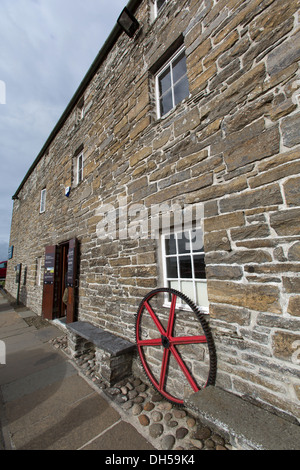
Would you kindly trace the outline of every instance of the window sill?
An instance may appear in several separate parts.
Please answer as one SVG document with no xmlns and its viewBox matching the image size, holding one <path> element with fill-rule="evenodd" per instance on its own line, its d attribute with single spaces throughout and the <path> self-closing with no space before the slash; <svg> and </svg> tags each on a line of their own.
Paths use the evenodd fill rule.
<svg viewBox="0 0 300 470">
<path fill-rule="evenodd" d="M 159 116 L 157 112 L 157 116 L 156 123 L 162 122 L 167 119 L 173 116 L 172 115 L 172 114 L 179 110 L 181 106 L 182 106 L 188 102 L 191 98 L 192 96 L 191 94 L 185 98 L 173 108 L 165 114 L 163 116 Z"/>
<path fill-rule="evenodd" d="M 199 310 L 200 314 L 207 315 L 209 315 L 209 309 L 204 307 L 198 306 L 196 304 L 197 309 Z M 179 311 L 181 310 L 183 311 L 192 312 L 192 309 L 188 306 L 183 306 L 183 305 L 177 307 Z M 171 305 L 171 303 L 169 302 L 165 302 L 163 305 L 164 308 L 170 309 Z"/>
</svg>

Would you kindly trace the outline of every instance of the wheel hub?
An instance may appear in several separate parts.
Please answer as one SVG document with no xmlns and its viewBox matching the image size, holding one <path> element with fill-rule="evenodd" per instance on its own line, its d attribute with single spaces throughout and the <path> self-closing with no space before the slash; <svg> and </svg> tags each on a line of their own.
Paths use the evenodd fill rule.
<svg viewBox="0 0 300 470">
<path fill-rule="evenodd" d="M 169 339 L 165 336 L 163 335 L 161 336 L 162 342 L 162 346 L 167 349 L 169 349 L 170 345 Z"/>
</svg>

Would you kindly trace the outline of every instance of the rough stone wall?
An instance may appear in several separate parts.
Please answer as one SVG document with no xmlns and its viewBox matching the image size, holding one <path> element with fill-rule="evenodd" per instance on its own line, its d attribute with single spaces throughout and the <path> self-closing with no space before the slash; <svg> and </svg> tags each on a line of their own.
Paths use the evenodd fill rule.
<svg viewBox="0 0 300 470">
<path fill-rule="evenodd" d="M 205 245 L 211 325 L 213 329 L 218 353 L 218 385 L 224 388 L 300 418 L 300 376 L 298 355 L 300 336 L 300 211 L 299 180 L 300 158 L 299 65 L 300 49 L 299 2 L 295 0 L 189 0 L 178 2 L 170 0 L 156 21 L 150 22 L 150 1 L 143 0 L 136 14 L 143 28 L 134 40 L 121 36 L 85 92 L 85 117 L 79 120 L 76 108 L 22 189 L 14 206 L 10 244 L 15 246 L 14 258 L 9 263 L 6 288 L 16 296 L 13 267 L 20 262 L 27 267 L 27 285 L 21 285 L 21 299 L 37 312 L 41 313 L 42 287 L 36 286 L 36 259 L 44 254 L 45 246 L 58 243 L 76 236 L 80 242 L 79 316 L 125 337 L 134 338 L 134 315 L 142 295 L 161 284 L 160 250 L 158 240 L 133 238 L 98 240 L 96 229 L 101 217 L 96 213 L 100 204 L 141 204 L 147 208 L 160 203 L 205 204 Z M 161 58 L 181 34 L 186 50 L 190 95 L 163 119 L 156 119 L 153 70 L 157 68 Z M 76 188 L 73 183 L 74 155 L 82 143 L 84 147 L 84 181 Z M 40 190 L 47 186 L 47 207 L 45 214 L 39 214 Z M 64 187 L 72 185 L 70 198 L 64 197 Z"/>
</svg>

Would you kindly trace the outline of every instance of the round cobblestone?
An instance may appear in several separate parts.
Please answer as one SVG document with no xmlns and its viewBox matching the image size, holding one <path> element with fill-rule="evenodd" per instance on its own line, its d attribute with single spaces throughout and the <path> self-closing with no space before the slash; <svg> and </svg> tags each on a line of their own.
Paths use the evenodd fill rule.
<svg viewBox="0 0 300 470">
<path fill-rule="evenodd" d="M 197 430 L 194 434 L 194 438 L 201 440 L 204 439 L 202 440 L 208 439 L 211 435 L 211 430 L 207 427 L 201 427 L 201 428 Z"/>
<path fill-rule="evenodd" d="M 164 429 L 162 424 L 158 423 L 154 423 L 149 426 L 149 433 L 151 437 L 156 438 L 157 438 L 162 435 Z"/>
<path fill-rule="evenodd" d="M 151 417 L 152 421 L 156 422 L 160 422 L 163 418 L 163 416 L 161 412 L 157 411 L 153 411 L 151 414 Z"/>
<path fill-rule="evenodd" d="M 150 420 L 147 415 L 141 414 L 143 415 L 138 416 L 139 421 L 142 426 L 149 426 L 150 422 Z"/>
<path fill-rule="evenodd" d="M 144 410 L 147 411 L 152 411 L 154 409 L 155 405 L 151 402 L 147 402 L 144 406 Z"/>
<path fill-rule="evenodd" d="M 142 413 L 142 407 L 138 404 L 134 404 L 132 408 L 132 413 L 135 417 L 136 416 Z"/>
<path fill-rule="evenodd" d="M 186 417 L 186 412 L 183 410 L 181 410 L 175 409 L 173 412 L 174 417 L 177 419 L 181 419 L 185 417 Z"/>
<path fill-rule="evenodd" d="M 174 436 L 172 435 L 167 435 L 163 437 L 162 442 L 162 449 L 165 450 L 171 450 L 173 447 L 176 441 Z"/>
<path fill-rule="evenodd" d="M 176 439 L 182 439 L 188 434 L 188 430 L 186 428 L 182 427 L 176 430 Z"/>
</svg>

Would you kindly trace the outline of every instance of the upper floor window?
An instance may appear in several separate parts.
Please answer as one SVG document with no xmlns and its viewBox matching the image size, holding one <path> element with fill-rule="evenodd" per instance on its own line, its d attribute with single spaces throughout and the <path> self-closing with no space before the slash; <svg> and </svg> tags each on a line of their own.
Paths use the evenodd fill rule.
<svg viewBox="0 0 300 470">
<path fill-rule="evenodd" d="M 46 208 L 46 188 L 45 188 L 41 191 L 40 202 L 40 213 L 44 213 Z"/>
<path fill-rule="evenodd" d="M 77 121 L 80 121 L 84 116 L 84 97 L 82 97 L 78 103 L 77 106 L 76 110 L 77 116 Z"/>
<path fill-rule="evenodd" d="M 82 143 L 77 149 L 74 154 L 72 160 L 72 182 L 73 188 L 77 186 L 83 181 L 84 177 L 84 146 Z"/>
<path fill-rule="evenodd" d="M 164 5 L 166 4 L 168 0 L 155 0 L 154 3 L 154 13 L 156 18 L 160 10 L 163 6 Z"/>
<path fill-rule="evenodd" d="M 157 104 L 157 109 L 158 117 L 162 117 L 166 114 L 185 98 L 189 96 L 189 88 L 187 74 L 186 58 L 184 48 L 179 49 L 172 57 L 159 71 L 156 76 Z"/>
</svg>

